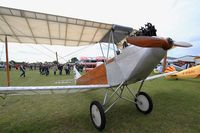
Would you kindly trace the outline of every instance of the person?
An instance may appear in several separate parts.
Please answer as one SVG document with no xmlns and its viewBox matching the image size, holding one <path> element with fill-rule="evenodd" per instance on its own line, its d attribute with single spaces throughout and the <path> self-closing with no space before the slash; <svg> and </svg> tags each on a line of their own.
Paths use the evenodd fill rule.
<svg viewBox="0 0 200 133">
<path fill-rule="evenodd" d="M 126 41 L 124 41 L 123 44 L 123 48 L 129 47 L 128 46 L 128 45 Z"/>
<path fill-rule="evenodd" d="M 58 65 L 59 75 L 62 75 L 63 66 L 60 64 Z"/>
<path fill-rule="evenodd" d="M 49 74 L 49 67 L 47 63 L 45 66 L 45 67 L 44 71 L 46 76 L 50 75 Z"/>
<path fill-rule="evenodd" d="M 46 71 L 45 73 L 45 65 L 44 63 L 41 67 L 41 75 L 45 75 Z"/>
<path fill-rule="evenodd" d="M 20 65 L 20 71 L 22 72 L 20 76 L 21 78 L 22 76 L 25 77 L 25 69 L 24 65 Z"/>
<path fill-rule="evenodd" d="M 71 65 L 67 64 L 67 74 L 70 75 L 70 66 Z"/>
<path fill-rule="evenodd" d="M 63 67 L 64 71 L 65 69 L 65 73 L 67 76 L 67 65 L 66 63 Z"/>
<path fill-rule="evenodd" d="M 40 63 L 39 68 L 40 76 L 42 73 L 42 63 L 41 65 Z"/>
<path fill-rule="evenodd" d="M 57 65 L 54 65 L 53 67 L 53 71 L 54 75 L 56 75 L 57 67 Z"/>
</svg>

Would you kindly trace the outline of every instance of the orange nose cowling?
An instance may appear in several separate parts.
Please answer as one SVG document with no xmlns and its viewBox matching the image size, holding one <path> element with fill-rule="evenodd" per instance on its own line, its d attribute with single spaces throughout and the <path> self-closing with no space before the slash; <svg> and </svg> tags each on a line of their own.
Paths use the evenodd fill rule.
<svg viewBox="0 0 200 133">
<path fill-rule="evenodd" d="M 137 37 L 133 36 L 135 37 L 130 37 L 126 38 L 127 42 L 130 44 L 131 44 L 141 47 L 159 47 L 165 49 L 163 50 L 167 50 L 171 48 L 173 46 L 171 45 L 170 45 L 166 39 L 162 38 L 155 37 L 143 36 L 135 36 Z"/>
</svg>

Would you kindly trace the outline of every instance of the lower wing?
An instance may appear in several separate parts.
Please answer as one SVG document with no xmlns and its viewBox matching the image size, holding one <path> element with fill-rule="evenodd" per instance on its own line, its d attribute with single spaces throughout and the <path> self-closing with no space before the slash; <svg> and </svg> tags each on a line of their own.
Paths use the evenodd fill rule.
<svg viewBox="0 0 200 133">
<path fill-rule="evenodd" d="M 162 77 L 166 76 L 173 75 L 178 72 L 176 71 L 172 71 L 174 72 L 170 72 L 156 75 L 150 76 L 145 79 L 145 81 L 150 80 L 156 79 Z"/>
<path fill-rule="evenodd" d="M 82 92 L 86 91 L 99 89 L 102 88 L 108 88 L 112 86 L 105 84 L 103 86 L 103 84 L 101 85 L 78 85 L 62 86 L 16 86 L 4 87 L 0 87 L 0 95 L 25 95 L 42 94 L 46 94 L 63 93 L 69 93 Z"/>
<path fill-rule="evenodd" d="M 16 86 L 4 87 L 0 87 L 0 96 L 7 95 L 26 95 L 43 94 L 48 94 L 65 93 L 69 93 L 84 92 L 86 91 L 99 89 L 104 88 L 108 88 L 113 87 L 107 84 L 102 84 L 100 85 L 79 85 L 61 86 Z M 156 75 L 147 77 L 145 80 L 151 80 L 159 78 L 165 76 L 171 75 L 177 73 L 175 70 L 174 72 L 172 72 Z"/>
</svg>

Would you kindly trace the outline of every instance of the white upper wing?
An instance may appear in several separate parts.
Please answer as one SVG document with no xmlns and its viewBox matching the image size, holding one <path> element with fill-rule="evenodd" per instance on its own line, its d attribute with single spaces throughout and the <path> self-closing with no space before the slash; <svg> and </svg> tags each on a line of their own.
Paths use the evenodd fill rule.
<svg viewBox="0 0 200 133">
<path fill-rule="evenodd" d="M 6 34 L 8 37 L 8 42 L 24 43 L 41 44 L 59 45 L 68 46 L 80 46 L 85 45 L 94 44 L 98 42 L 109 42 L 109 36 L 111 31 L 114 31 L 114 39 L 115 43 L 117 43 L 124 39 L 127 35 L 131 33 L 133 29 L 129 27 L 127 27 L 116 25 L 86 20 L 61 16 L 48 14 L 22 10 L 18 9 L 9 8 L 0 6 L 0 41 L 4 43 Z"/>
<path fill-rule="evenodd" d="M 29 11 L 22 10 L 4 7 L 0 7 L 0 39 L 3 43 L 5 35 L 8 35 L 8 41 L 13 42 L 21 43 L 44 44 L 70 46 L 78 46 L 92 44 L 99 42 L 112 27 L 112 25 L 110 24 L 103 23 L 85 20 L 54 15 Z"/>
</svg>

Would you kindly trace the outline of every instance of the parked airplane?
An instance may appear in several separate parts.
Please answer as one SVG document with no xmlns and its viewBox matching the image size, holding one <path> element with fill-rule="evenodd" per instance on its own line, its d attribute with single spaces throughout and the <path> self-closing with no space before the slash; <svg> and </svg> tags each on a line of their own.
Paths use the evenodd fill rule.
<svg viewBox="0 0 200 133">
<path fill-rule="evenodd" d="M 108 58 L 112 48 L 114 50 L 115 57 L 107 61 L 85 74 L 81 76 L 75 68 L 75 73 L 76 85 L 70 86 L 20 86 L 0 87 L 0 93 L 5 95 L 12 94 L 19 94 L 25 91 L 29 91 L 33 93 L 37 93 L 41 91 L 47 91 L 51 92 L 60 90 L 68 92 L 74 92 L 91 90 L 103 88 L 107 88 L 102 105 L 99 101 L 93 101 L 90 106 L 90 114 L 92 122 L 98 130 L 102 130 L 105 128 L 106 120 L 105 114 L 116 104 L 119 99 L 123 99 L 130 102 L 134 103 L 139 111 L 145 114 L 147 114 L 151 112 L 153 108 L 153 104 L 150 96 L 146 93 L 141 91 L 144 81 L 159 77 L 165 75 L 171 74 L 172 73 L 163 74 L 158 76 L 148 77 L 154 68 L 166 54 L 167 50 L 174 46 L 189 47 L 192 45 L 185 42 L 176 42 L 169 38 L 155 37 L 156 33 L 155 27 L 148 23 L 145 29 L 140 30 L 133 34 L 134 30 L 131 28 L 117 25 L 113 25 L 102 23 L 59 16 L 52 15 L 34 12 L 15 9 L 10 8 L 0 7 L 0 40 L 6 44 L 10 42 L 44 44 L 49 44 L 54 45 L 54 44 L 78 46 L 92 44 L 98 42 L 102 51 L 102 56 Z M 142 82 L 136 93 L 135 93 L 127 86 L 137 82 Z M 134 98 L 129 99 L 123 96 L 123 93 L 126 88 Z M 127 43 L 123 45 L 124 48 L 119 52 L 115 45 L 119 46 L 125 38 Z M 108 49 L 106 55 L 102 49 L 102 43 L 108 43 Z M 117 95 L 117 97 L 113 102 L 112 98 Z M 109 95 L 109 90 L 113 93 Z"/>
<path fill-rule="evenodd" d="M 167 79 L 180 79 L 195 78 L 200 78 L 200 65 L 196 65 L 198 66 L 194 66 L 190 68 L 186 69 L 176 73 L 166 76 Z"/>
</svg>

